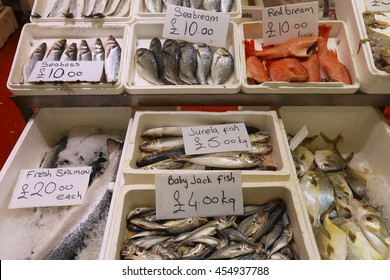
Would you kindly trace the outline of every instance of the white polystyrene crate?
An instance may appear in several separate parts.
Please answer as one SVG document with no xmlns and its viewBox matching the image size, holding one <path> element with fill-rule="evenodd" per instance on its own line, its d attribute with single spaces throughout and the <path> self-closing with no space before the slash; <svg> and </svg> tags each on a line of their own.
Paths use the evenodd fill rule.
<svg viewBox="0 0 390 280">
<path fill-rule="evenodd" d="M 262 21 L 257 21 L 255 22 L 244 22 L 239 25 L 240 41 L 241 48 L 240 49 L 240 69 L 242 84 L 241 90 L 245 93 L 253 94 L 270 93 L 293 93 L 306 94 L 333 93 L 338 93 L 349 94 L 354 93 L 358 90 L 360 85 L 359 78 L 356 73 L 355 56 L 351 49 L 346 26 L 342 21 L 320 21 L 319 24 L 325 24 L 332 27 L 328 43 L 328 47 L 337 50 L 339 60 L 346 66 L 350 74 L 352 82 L 352 85 L 345 85 L 340 82 L 307 82 L 303 83 L 293 82 L 274 82 L 270 81 L 257 85 L 250 85 L 247 81 L 245 54 L 244 41 L 248 39 L 254 39 L 256 49 L 261 49 L 261 45 L 263 41 L 262 28 Z"/>
<path fill-rule="evenodd" d="M 142 20 L 159 19 L 157 20 L 165 19 L 167 9 L 165 5 L 164 3 L 163 5 L 163 9 L 161 13 L 152 13 L 146 8 L 145 1 L 143 0 L 134 0 L 134 15 L 136 20 Z M 239 20 L 241 17 L 241 1 L 237 0 L 234 0 L 234 2 L 232 6 L 230 11 L 226 14 L 229 16 L 230 20 Z M 203 6 L 202 5 L 200 10 L 204 10 Z"/>
<path fill-rule="evenodd" d="M 287 182 L 275 182 L 271 183 L 259 183 L 243 184 L 242 190 L 243 192 L 243 200 L 244 204 L 263 204 L 276 199 L 282 199 L 286 204 L 288 213 L 293 231 L 293 240 L 294 246 L 301 259 L 319 259 L 318 253 L 313 245 L 313 235 L 310 231 L 310 226 L 303 217 L 306 210 L 296 195 L 296 189 Z M 120 252 L 124 241 L 126 240 L 128 233 L 126 226 L 126 217 L 129 212 L 139 207 L 155 207 L 155 189 L 154 185 L 124 185 L 119 188 L 116 195 L 114 216 L 111 222 L 111 232 L 107 239 L 102 258 L 111 260 L 120 259 Z"/>
<path fill-rule="evenodd" d="M 249 19 L 256 20 L 261 20 L 262 18 L 262 11 L 264 8 L 264 4 L 263 0 L 257 0 L 251 1 L 245 0 L 240 2 L 242 2 L 242 18 L 241 22 L 245 21 L 244 20 L 244 19 L 251 20 Z"/>
<path fill-rule="evenodd" d="M 154 176 L 157 174 L 171 174 L 206 172 L 204 171 L 186 169 L 172 170 L 146 170 L 140 169 L 136 166 L 136 162 L 140 155 L 139 145 L 142 144 L 141 133 L 147 129 L 156 127 L 169 126 L 190 126 L 213 125 L 228 123 L 245 123 L 246 125 L 256 127 L 271 134 L 270 143 L 273 147 L 272 158 L 273 164 L 276 168 L 276 171 L 265 171 L 242 170 L 242 182 L 263 181 L 272 181 L 278 179 L 287 181 L 290 175 L 291 167 L 287 154 L 286 147 L 275 111 L 265 112 L 259 112 L 247 111 L 218 113 L 196 112 L 156 112 L 140 111 L 135 113 L 133 126 L 130 136 L 126 141 L 127 151 L 125 155 L 123 172 L 125 184 L 141 184 L 145 183 L 150 184 L 154 184 Z"/>
<path fill-rule="evenodd" d="M 142 47 L 149 48 L 150 41 L 155 37 L 160 39 L 163 45 L 164 39 L 162 38 L 164 23 L 161 21 L 149 21 L 147 22 L 135 22 L 130 28 L 130 38 L 133 38 L 129 43 L 128 61 L 130 62 L 126 64 L 125 83 L 125 89 L 127 93 L 134 94 L 190 94 L 194 93 L 199 94 L 215 94 L 238 93 L 241 85 L 239 70 L 239 47 L 237 39 L 238 33 L 238 25 L 230 21 L 226 41 L 226 49 L 232 54 L 234 61 L 234 71 L 226 82 L 221 85 L 214 85 L 210 74 L 209 85 L 155 85 L 145 80 L 138 74 L 134 58 L 137 49 Z M 215 52 L 217 47 L 210 46 L 211 50 Z"/>
<path fill-rule="evenodd" d="M 44 22 L 48 22 L 55 23 L 62 22 L 68 24 L 77 23 L 92 22 L 96 23 L 117 22 L 124 22 L 128 23 L 133 20 L 133 16 L 134 8 L 133 10 L 134 0 L 125 0 L 129 2 L 129 11 L 123 16 L 107 16 L 102 18 L 86 17 L 82 17 L 66 18 L 65 16 L 53 17 L 48 17 L 49 14 L 56 1 L 50 0 L 35 0 L 34 5 L 32 9 L 30 17 L 30 21 L 34 23 Z"/>
<path fill-rule="evenodd" d="M 1 192 L 0 201 L 0 228 L 2 228 L 5 220 L 18 214 L 18 209 L 8 209 L 11 197 L 21 169 L 38 169 L 47 152 L 72 128 L 77 127 L 95 128 L 100 130 L 104 133 L 112 133 L 125 138 L 126 130 L 127 132 L 132 110 L 129 108 L 44 108 L 37 111 L 28 122 L 3 167 L 0 174 L 0 188 Z M 5 250 L 3 246 L 13 246 L 17 249 L 20 244 L 9 243 L 14 241 L 14 238 L 7 238 L 7 243 L 0 244 L 0 259 L 9 259 L 8 254 L 12 253 Z M 121 172 L 118 172 L 116 182 L 121 178 Z M 22 235 L 17 238 L 25 238 Z M 16 219 L 14 223 L 19 223 Z M 23 223 L 19 225 L 23 228 Z"/>
<path fill-rule="evenodd" d="M 344 21 L 347 24 L 349 33 L 351 40 L 351 50 L 353 54 L 355 54 L 357 69 L 360 81 L 360 90 L 365 93 L 372 94 L 389 94 L 388 86 L 390 81 L 390 74 L 380 70 L 375 66 L 370 45 L 369 42 L 363 43 L 359 52 L 360 40 L 368 38 L 368 37 L 363 19 L 362 14 L 366 9 L 364 0 L 334 0 L 336 4 L 337 15 L 339 19 Z M 390 17 L 390 12 L 386 12 L 384 17 L 376 15 L 378 19 L 386 21 L 390 24 L 389 15 Z M 390 36 L 389 32 L 386 36 Z M 380 30 L 375 30 L 380 32 Z"/>
<path fill-rule="evenodd" d="M 23 27 L 10 73 L 7 83 L 7 86 L 14 95 L 74 95 L 109 95 L 120 94 L 124 92 L 123 76 L 125 69 L 125 64 L 127 52 L 127 46 L 128 26 L 125 24 L 103 24 L 98 27 L 89 24 L 74 26 L 76 25 L 63 25 L 56 22 L 51 24 L 27 24 Z M 29 83 L 23 84 L 23 66 L 33 52 L 42 42 L 47 42 L 47 52 L 54 42 L 62 38 L 67 39 L 67 44 L 74 42 L 79 46 L 82 39 L 86 40 L 92 52 L 96 38 L 101 38 L 104 48 L 110 35 L 114 36 L 121 48 L 121 68 L 119 72 L 118 80 L 115 84 L 109 83 L 77 83 L 73 82 L 65 83 L 53 83 L 49 82 L 36 84 Z"/>
<path fill-rule="evenodd" d="M 389 225 L 390 223 L 390 205 L 388 199 L 390 196 L 390 174 L 388 168 L 390 164 L 390 130 L 389 126 L 378 111 L 371 107 L 283 107 L 278 110 L 286 132 L 294 136 L 305 124 L 309 132 L 309 136 L 317 135 L 321 132 L 331 138 L 335 137 L 341 132 L 342 138 L 336 146 L 345 159 L 352 151 L 354 155 L 349 165 L 365 174 L 367 181 L 369 199 L 376 205 L 382 205 L 382 214 Z M 310 146 L 320 149 L 330 147 L 320 136 L 312 142 Z"/>
</svg>

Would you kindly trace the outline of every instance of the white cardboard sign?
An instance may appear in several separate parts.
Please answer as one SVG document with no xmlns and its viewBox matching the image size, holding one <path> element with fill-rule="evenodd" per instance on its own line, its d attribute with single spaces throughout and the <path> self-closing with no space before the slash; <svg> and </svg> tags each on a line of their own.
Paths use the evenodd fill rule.
<svg viewBox="0 0 390 280">
<path fill-rule="evenodd" d="M 82 204 L 84 198 L 86 193 L 91 172 L 92 167 L 71 167 L 73 168 L 22 169 L 21 171 L 8 208 L 26 208 L 35 207 L 54 206 L 77 205 Z"/>
<path fill-rule="evenodd" d="M 220 216 L 223 215 L 239 215 L 243 214 L 243 202 L 241 178 L 241 173 L 236 171 L 229 171 L 225 172 L 214 172 L 187 174 L 156 175 L 155 179 L 156 193 L 156 215 L 157 219 L 185 218 L 192 217 Z"/>
<path fill-rule="evenodd" d="M 293 38 L 309 36 L 318 36 L 318 1 L 303 3 L 299 4 L 285 5 L 265 8 L 262 13 L 263 25 L 263 43 L 266 47 L 268 45 L 279 44 Z"/>
<path fill-rule="evenodd" d="M 78 82 L 76 81 L 85 82 L 100 82 L 102 76 L 104 61 L 38 61 L 31 74 L 29 78 L 28 77 L 28 82 Z"/>
<path fill-rule="evenodd" d="M 215 13 L 202 10 L 183 7 L 180 6 L 168 5 L 165 20 L 163 32 L 163 37 L 169 39 L 182 40 L 194 43 L 204 43 L 212 46 L 221 47 L 226 47 L 226 41 L 228 30 L 229 20 L 229 16 L 223 13 Z"/>
<path fill-rule="evenodd" d="M 295 135 L 290 141 L 290 148 L 293 152 L 298 145 L 299 147 L 299 144 L 309 135 L 307 127 L 304 125 Z"/>
<path fill-rule="evenodd" d="M 365 0 L 365 2 L 367 10 L 372 11 L 390 11 L 390 0 Z"/>
<path fill-rule="evenodd" d="M 246 128 L 244 123 L 234 123 L 230 124 L 215 125 L 203 126 L 183 127 L 182 130 L 184 142 L 185 152 L 186 155 L 203 154 L 219 152 L 238 151 L 243 151 L 250 150 L 252 147 Z"/>
</svg>

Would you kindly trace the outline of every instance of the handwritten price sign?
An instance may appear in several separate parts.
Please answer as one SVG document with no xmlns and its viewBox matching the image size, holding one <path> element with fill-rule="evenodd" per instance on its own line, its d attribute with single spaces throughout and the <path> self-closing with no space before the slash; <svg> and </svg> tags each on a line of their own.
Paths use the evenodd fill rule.
<svg viewBox="0 0 390 280">
<path fill-rule="evenodd" d="M 78 82 L 76 81 L 85 82 L 100 82 L 102 75 L 104 61 L 39 61 L 34 68 L 28 80 L 30 82 Z"/>
<path fill-rule="evenodd" d="M 225 14 L 209 12 L 201 10 L 171 5 L 168 5 L 165 20 L 163 32 L 163 37 L 166 38 L 185 41 L 195 43 L 205 43 L 212 46 L 221 47 L 225 47 L 229 21 L 229 16 Z"/>
<path fill-rule="evenodd" d="M 212 153 L 216 152 L 241 151 L 250 150 L 252 146 L 244 123 L 238 123 L 236 124 L 229 124 L 205 126 L 185 127 L 182 128 L 185 150 L 186 155 Z"/>
<path fill-rule="evenodd" d="M 156 215 L 157 219 L 183 218 L 192 217 L 217 216 L 224 215 L 241 215 L 243 212 L 243 203 L 241 179 L 241 172 L 210 172 L 206 173 L 188 174 L 156 175 Z"/>
<path fill-rule="evenodd" d="M 367 10 L 374 11 L 390 11 L 390 0 L 365 0 Z"/>
<path fill-rule="evenodd" d="M 18 181 L 14 189 L 13 195 L 8 208 L 27 208 L 32 207 L 55 206 L 75 205 L 82 204 L 88 185 L 89 179 L 91 172 L 91 167 L 77 167 L 73 168 L 45 169 L 22 169 Z"/>
<path fill-rule="evenodd" d="M 306 3 L 278 6 L 263 9 L 262 15 L 263 21 L 263 45 L 268 45 L 279 44 L 284 42 L 289 39 L 307 36 L 318 36 L 318 1 Z"/>
</svg>

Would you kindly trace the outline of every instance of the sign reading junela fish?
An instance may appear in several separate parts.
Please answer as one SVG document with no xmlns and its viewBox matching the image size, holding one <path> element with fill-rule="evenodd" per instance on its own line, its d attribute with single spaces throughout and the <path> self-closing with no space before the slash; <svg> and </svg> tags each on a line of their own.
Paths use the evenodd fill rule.
<svg viewBox="0 0 390 280">
<path fill-rule="evenodd" d="M 156 215 L 157 219 L 185 218 L 192 217 L 203 217 L 229 215 L 239 215 L 243 214 L 243 200 L 241 178 L 241 173 L 238 171 L 220 171 L 214 172 L 187 174 L 156 175 L 155 181 L 156 191 Z"/>
<path fill-rule="evenodd" d="M 263 46 L 283 43 L 285 41 L 293 38 L 309 36 L 318 36 L 318 1 L 298 4 L 286 5 L 271 7 L 263 9 L 262 15 L 263 21 Z"/>
<path fill-rule="evenodd" d="M 202 126 L 184 127 L 182 129 L 185 151 L 185 155 L 203 154 L 219 152 L 225 152 L 246 151 L 250 150 L 252 146 L 244 123 L 234 123 L 232 124 Z"/>
<path fill-rule="evenodd" d="M 365 0 L 366 8 L 369 11 L 390 11 L 390 0 Z"/>
<path fill-rule="evenodd" d="M 56 206 L 79 205 L 82 203 L 86 193 L 91 172 L 92 172 L 92 167 L 70 167 L 66 168 L 53 168 L 31 169 L 22 169 L 19 176 L 17 183 L 14 189 L 13 195 L 9 205 L 9 209 L 16 208 L 24 208 L 37 207 Z"/>
<path fill-rule="evenodd" d="M 168 6 L 164 23 L 163 36 L 165 38 L 177 40 L 182 40 L 193 43 L 205 43 L 205 44 L 217 47 L 225 47 L 229 24 L 229 16 L 225 14 L 205 11 L 197 9 L 187 8 L 179 6 L 169 5 Z"/>
</svg>

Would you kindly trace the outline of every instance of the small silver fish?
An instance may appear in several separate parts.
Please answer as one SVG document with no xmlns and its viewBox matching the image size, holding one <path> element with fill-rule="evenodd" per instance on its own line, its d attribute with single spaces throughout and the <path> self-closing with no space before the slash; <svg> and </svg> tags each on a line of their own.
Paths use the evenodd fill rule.
<svg viewBox="0 0 390 280">
<path fill-rule="evenodd" d="M 25 63 L 23 67 L 23 81 L 24 83 L 28 83 L 28 79 L 35 66 L 38 61 L 42 61 L 43 60 L 46 53 L 47 47 L 47 43 L 43 42 L 36 48 Z"/>
<path fill-rule="evenodd" d="M 221 4 L 221 0 L 203 0 L 203 6 L 206 11 L 217 12 L 221 11 L 220 10 Z"/>
<path fill-rule="evenodd" d="M 225 13 L 230 12 L 231 9 L 233 5 L 234 1 L 235 0 L 221 0 L 220 8 L 220 12 L 224 12 Z"/>
<path fill-rule="evenodd" d="M 110 35 L 106 44 L 105 61 L 105 65 L 104 65 L 106 77 L 107 82 L 115 83 L 118 81 L 120 68 L 121 58 L 121 48 L 119 44 L 115 38 L 111 35 Z"/>
<path fill-rule="evenodd" d="M 200 8 L 202 4 L 203 0 L 190 0 L 190 6 L 195 9 L 200 9 Z"/>
<path fill-rule="evenodd" d="M 390 256 L 390 232 L 382 218 L 376 215 L 367 214 L 360 217 L 359 221 L 359 225 L 369 242 L 381 255 L 384 259 L 388 259 Z"/>
<path fill-rule="evenodd" d="M 199 83 L 196 78 L 197 64 L 197 57 L 196 50 L 192 43 L 184 42 L 184 43 L 180 45 L 180 54 L 179 67 L 180 71 L 185 77 L 189 79 L 190 84 L 194 85 L 198 85 Z"/>
<path fill-rule="evenodd" d="M 181 169 L 184 167 L 184 163 L 180 161 L 177 161 L 172 159 L 169 159 L 161 161 L 142 167 L 141 169 L 146 170 L 168 170 Z"/>
<path fill-rule="evenodd" d="M 140 76 L 147 81 L 153 84 L 158 85 L 163 85 L 164 83 L 159 79 L 158 66 L 157 62 L 154 55 L 153 54 L 149 49 L 144 48 L 140 48 L 136 50 L 135 57 L 134 56 L 137 71 Z"/>
<path fill-rule="evenodd" d="M 64 52 L 66 44 L 66 39 L 59 39 L 53 43 L 51 47 L 47 53 L 45 59 L 43 60 L 48 61 L 59 61 L 63 52 Z"/>
<path fill-rule="evenodd" d="M 92 54 L 90 49 L 86 40 L 82 39 L 84 40 L 81 40 L 80 46 L 79 46 L 77 54 L 77 60 L 80 61 L 92 61 Z"/>
<path fill-rule="evenodd" d="M 185 83 L 180 79 L 179 75 L 180 67 L 179 68 L 180 58 L 180 51 L 178 43 L 174 40 L 168 39 L 166 40 L 165 40 L 163 44 L 164 66 L 164 75 L 165 79 L 176 85 L 182 85 Z"/>
<path fill-rule="evenodd" d="M 145 6 L 150 13 L 161 13 L 163 8 L 163 1 L 161 0 L 144 0 L 144 2 Z"/>
<path fill-rule="evenodd" d="M 75 17 L 77 18 L 81 18 L 83 15 L 85 0 L 72 0 L 69 9 L 68 14 L 69 15 L 65 17 L 69 17 L 73 18 Z"/>
<path fill-rule="evenodd" d="M 164 78 L 164 57 L 163 50 L 161 42 L 159 38 L 154 37 L 151 41 L 149 45 L 149 49 L 153 54 L 157 64 L 157 69 L 158 79 L 165 84 L 172 84 Z"/>
<path fill-rule="evenodd" d="M 305 147 L 301 145 L 297 146 L 292 152 L 292 155 L 297 173 L 298 177 L 302 177 L 303 174 L 308 170 L 309 170 L 312 165 L 314 161 L 314 155 L 310 150 Z"/>
<path fill-rule="evenodd" d="M 121 1 L 122 0 L 109 0 L 105 8 L 104 12 L 104 16 L 112 16 L 114 14 L 118 7 Z"/>
<path fill-rule="evenodd" d="M 142 138 L 150 139 L 165 138 L 174 137 L 178 137 L 182 136 L 182 127 L 174 126 L 176 127 L 160 127 L 148 129 L 144 131 L 141 135 Z"/>
<path fill-rule="evenodd" d="M 213 79 L 215 84 L 219 85 L 225 83 L 229 78 L 232 74 L 234 69 L 234 60 L 232 56 L 228 50 L 224 48 L 218 48 L 214 54 L 211 69 L 211 75 Z"/>
<path fill-rule="evenodd" d="M 193 156 L 181 157 L 178 159 L 194 163 L 217 168 L 228 169 L 238 169 L 254 167 L 261 163 L 262 159 L 258 155 L 254 154 L 245 153 L 227 152 L 226 153 L 222 152 L 223 153 L 215 153 L 198 156 Z"/>
<path fill-rule="evenodd" d="M 54 4 L 53 8 L 51 10 L 48 15 L 48 17 L 55 17 L 62 16 L 62 14 L 61 12 L 64 5 L 68 5 L 68 9 L 69 7 L 69 6 L 67 2 L 70 4 L 69 0 L 57 0 Z M 67 10 L 66 11 L 67 13 Z"/>
<path fill-rule="evenodd" d="M 86 0 L 84 1 L 84 5 L 83 16 L 86 17 L 92 17 L 93 15 L 93 11 L 95 7 L 97 0 Z"/>
<path fill-rule="evenodd" d="M 208 259 L 229 259 L 249 254 L 255 251 L 255 247 L 251 245 L 244 243 L 239 243 L 231 245 L 224 247 L 214 252 Z"/>
<path fill-rule="evenodd" d="M 77 52 L 78 52 L 77 48 L 77 44 L 73 42 L 69 45 L 68 46 L 63 53 L 60 59 L 60 61 L 76 61 L 77 59 Z"/>
<path fill-rule="evenodd" d="M 360 198 L 366 198 L 366 194 L 367 184 L 366 180 L 362 173 L 348 165 L 347 165 L 345 169 L 346 176 L 345 178 L 349 186 L 352 190 L 353 194 L 354 194 Z"/>
<path fill-rule="evenodd" d="M 93 16 L 100 18 L 104 17 L 105 6 L 106 8 L 108 1 L 109 0 L 100 0 L 96 2 L 93 12 Z"/>
<path fill-rule="evenodd" d="M 132 0 L 122 0 L 119 5 L 113 16 L 118 17 L 123 17 L 129 14 L 130 9 L 130 5 Z"/>
<path fill-rule="evenodd" d="M 268 256 L 271 256 L 278 251 L 283 248 L 287 246 L 291 241 L 293 237 L 293 233 L 292 228 L 290 225 L 287 225 L 283 230 L 282 234 L 281 235 L 274 243 L 269 253 L 268 252 Z"/>
<path fill-rule="evenodd" d="M 197 53 L 197 64 L 196 77 L 200 84 L 204 85 L 208 84 L 207 80 L 209 76 L 211 71 L 211 67 L 213 59 L 213 53 L 211 49 L 208 45 L 204 44 L 196 44 L 195 46 Z"/>
<path fill-rule="evenodd" d="M 248 135 L 249 139 L 251 143 L 258 143 L 258 142 L 262 143 L 266 142 L 270 139 L 271 135 L 269 133 L 261 131 L 251 134 Z"/>
<path fill-rule="evenodd" d="M 141 145 L 140 145 L 139 149 L 144 152 L 148 152 L 161 151 L 176 148 L 185 146 L 184 145 L 184 141 L 183 137 L 172 137 L 170 138 L 164 138 L 153 140 L 147 141 Z"/>
</svg>

